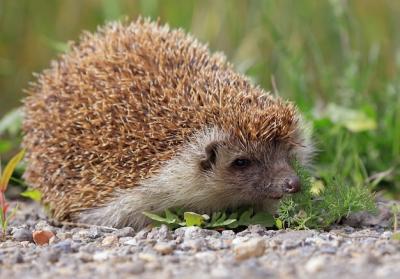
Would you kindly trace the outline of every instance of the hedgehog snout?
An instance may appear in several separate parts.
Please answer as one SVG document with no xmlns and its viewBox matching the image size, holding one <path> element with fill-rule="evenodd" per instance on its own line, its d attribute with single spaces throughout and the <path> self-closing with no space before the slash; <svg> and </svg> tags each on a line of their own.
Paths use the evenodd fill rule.
<svg viewBox="0 0 400 279">
<path fill-rule="evenodd" d="M 300 180 L 298 176 L 292 176 L 290 177 L 285 179 L 284 183 L 284 187 L 283 189 L 285 193 L 296 193 L 300 191 L 301 189 L 301 184 Z"/>
</svg>

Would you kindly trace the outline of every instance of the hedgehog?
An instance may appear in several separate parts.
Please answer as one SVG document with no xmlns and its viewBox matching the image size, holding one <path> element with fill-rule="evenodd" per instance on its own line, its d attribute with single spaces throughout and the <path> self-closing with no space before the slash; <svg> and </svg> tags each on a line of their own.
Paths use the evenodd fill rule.
<svg viewBox="0 0 400 279">
<path fill-rule="evenodd" d="M 306 166 L 310 163 L 313 148 L 298 110 L 293 103 L 271 94 L 252 84 L 249 79 L 237 72 L 221 53 L 211 53 L 208 47 L 180 29 L 172 29 L 166 25 L 146 19 L 139 19 L 132 22 L 112 22 L 98 28 L 95 33 L 84 32 L 77 43 L 72 42 L 69 49 L 40 74 L 27 90 L 28 96 L 24 99 L 23 145 L 26 150 L 27 167 L 24 176 L 29 185 L 42 191 L 42 203 L 47 205 L 54 219 L 120 228 L 129 226 L 141 229 L 149 223 L 142 213 L 146 211 L 158 213 L 168 208 L 177 207 L 192 211 L 206 213 L 248 206 L 274 212 L 278 199 L 301 190 L 301 184 L 293 165 L 294 159 Z"/>
</svg>

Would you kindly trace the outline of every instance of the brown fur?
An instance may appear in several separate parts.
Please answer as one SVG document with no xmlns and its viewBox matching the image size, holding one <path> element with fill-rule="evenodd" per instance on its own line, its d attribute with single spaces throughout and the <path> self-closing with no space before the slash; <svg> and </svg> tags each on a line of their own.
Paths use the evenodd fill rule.
<svg viewBox="0 0 400 279">
<path fill-rule="evenodd" d="M 199 181 L 213 185 L 214 192 L 204 192 L 203 200 L 215 201 L 210 194 L 222 200 L 219 207 L 227 207 L 249 202 L 260 195 L 245 193 L 232 195 L 232 200 L 222 201 L 229 185 L 258 184 L 265 198 L 282 195 L 282 191 L 276 187 L 272 190 L 262 183 L 263 166 L 268 166 L 270 180 L 285 178 L 279 172 L 290 174 L 289 157 L 300 157 L 305 163 L 310 149 L 305 140 L 294 105 L 271 96 L 258 87 L 254 87 L 246 78 L 236 73 L 220 54 L 209 55 L 208 48 L 182 32 L 144 20 L 129 24 L 111 23 L 100 29 L 95 34 L 85 33 L 78 44 L 72 44 L 70 52 L 63 55 L 38 77 L 38 81 L 28 89 L 29 96 L 25 99 L 24 139 L 23 144 L 27 150 L 28 165 L 25 177 L 29 184 L 43 191 L 43 202 L 48 204 L 57 219 L 76 218 L 118 226 L 137 224 L 141 210 L 181 205 L 202 209 L 214 207 L 206 202 L 197 201 L 188 195 L 178 198 L 186 192 L 201 191 Z M 245 174 L 226 169 L 227 165 L 241 153 L 259 161 L 260 165 L 247 170 Z M 208 162 L 206 149 L 214 140 L 219 145 L 217 165 Z M 213 179 L 208 182 L 205 173 L 213 173 Z M 206 162 L 210 167 L 208 171 L 200 162 Z M 115 213 L 119 206 L 125 203 L 126 207 Z M 87 211 L 90 215 L 78 215 Z"/>
</svg>

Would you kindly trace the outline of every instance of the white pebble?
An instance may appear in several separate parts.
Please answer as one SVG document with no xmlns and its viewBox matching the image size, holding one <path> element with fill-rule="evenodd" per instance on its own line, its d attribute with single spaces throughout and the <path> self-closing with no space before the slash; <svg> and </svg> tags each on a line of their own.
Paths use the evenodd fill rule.
<svg viewBox="0 0 400 279">
<path fill-rule="evenodd" d="M 312 258 L 306 263 L 305 268 L 307 272 L 311 273 L 315 273 L 321 271 L 326 264 L 326 257 L 322 256 L 318 256 L 313 258 Z"/>
<path fill-rule="evenodd" d="M 236 259 L 239 260 L 244 260 L 253 257 L 258 257 L 264 254 L 266 248 L 266 244 L 264 239 L 262 238 L 255 238 L 248 241 L 238 244 L 234 247 L 234 251 Z"/>
</svg>

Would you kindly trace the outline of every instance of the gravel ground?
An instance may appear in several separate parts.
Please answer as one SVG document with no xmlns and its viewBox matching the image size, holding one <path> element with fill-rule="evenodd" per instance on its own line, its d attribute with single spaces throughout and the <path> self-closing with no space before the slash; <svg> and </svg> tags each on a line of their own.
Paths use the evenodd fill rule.
<svg viewBox="0 0 400 279">
<path fill-rule="evenodd" d="M 391 214 L 387 206 L 381 206 L 381 214 L 377 217 L 358 215 L 347 221 L 347 225 L 336 226 L 329 231 L 319 231 L 313 230 L 303 231 L 283 230 L 279 231 L 267 230 L 259 226 L 253 226 L 243 231 L 236 233 L 230 230 L 220 232 L 193 227 L 177 229 L 173 232 L 164 227 L 156 228 L 147 228 L 136 232 L 131 227 L 118 230 L 95 227 L 86 227 L 56 226 L 48 220 L 37 205 L 30 203 L 22 203 L 15 220 L 10 224 L 8 240 L 0 243 L 0 278 L 167 278 L 342 278 L 400 278 L 400 241 L 391 240 L 392 230 L 383 228 L 389 225 Z M 47 242 L 49 239 L 49 244 L 40 245 L 35 243 Z M 351 226 L 362 226 L 357 228 Z"/>
</svg>

